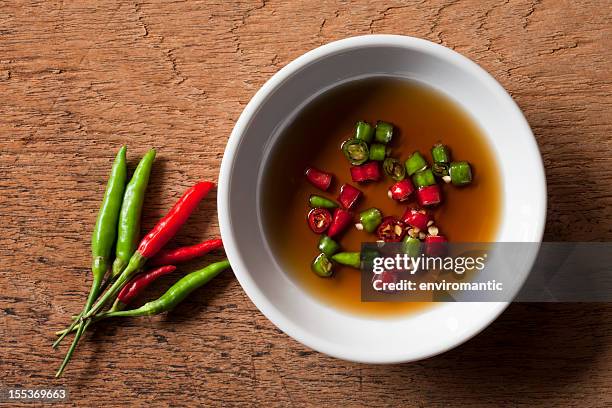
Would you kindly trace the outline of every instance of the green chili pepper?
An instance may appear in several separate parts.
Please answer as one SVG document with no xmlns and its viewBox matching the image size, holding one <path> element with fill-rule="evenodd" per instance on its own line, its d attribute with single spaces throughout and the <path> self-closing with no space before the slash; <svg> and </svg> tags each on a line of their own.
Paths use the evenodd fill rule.
<svg viewBox="0 0 612 408">
<path fill-rule="evenodd" d="M 413 174 L 426 168 L 428 164 L 418 151 L 412 154 L 405 162 L 405 166 L 408 176 L 412 176 Z"/>
<path fill-rule="evenodd" d="M 312 271 L 316 274 L 321 277 L 330 277 L 333 272 L 333 264 L 327 256 L 323 252 L 316 257 L 311 266 Z"/>
<path fill-rule="evenodd" d="M 420 254 L 421 241 L 418 239 L 407 235 L 404 239 L 402 244 L 402 248 L 404 253 L 411 257 L 418 257 Z"/>
<path fill-rule="evenodd" d="M 368 123 L 364 121 L 358 121 L 355 127 L 355 139 L 362 140 L 368 143 L 372 142 L 374 135 L 374 128 Z"/>
<path fill-rule="evenodd" d="M 144 197 L 156 152 L 151 148 L 141 160 L 136 168 L 132 177 L 126 188 L 119 219 L 116 249 L 116 258 L 113 264 L 112 276 L 116 277 L 123 271 L 136 249 L 139 239 L 141 215 Z"/>
<path fill-rule="evenodd" d="M 450 159 L 450 155 L 446 146 L 438 143 L 438 144 L 434 145 L 431 150 L 432 158 L 434 163 L 449 163 Z"/>
<path fill-rule="evenodd" d="M 440 177 L 444 177 L 449 175 L 449 167 L 448 163 L 434 163 L 432 166 L 432 171 L 434 175 Z"/>
<path fill-rule="evenodd" d="M 377 142 L 385 144 L 391 141 L 393 134 L 393 125 L 387 122 L 382 121 L 378 121 L 376 125 L 375 135 L 375 139 Z"/>
<path fill-rule="evenodd" d="M 373 267 L 374 258 L 379 257 L 381 253 L 377 250 L 371 247 L 364 247 L 366 248 L 362 248 L 362 250 L 361 255 L 364 263 L 363 265 L 366 270 L 372 269 Z"/>
<path fill-rule="evenodd" d="M 88 312 L 97 297 L 104 277 L 108 269 L 112 250 L 115 242 L 117 231 L 117 224 L 125 190 L 127 177 L 126 153 L 127 149 L 124 145 L 119 151 L 115 159 L 107 185 L 103 200 L 98 214 L 91 241 L 93 282 L 91 290 L 84 309 L 84 313 Z"/>
<path fill-rule="evenodd" d="M 155 300 L 147 303 L 137 309 L 109 312 L 103 314 L 104 317 L 119 317 L 123 316 L 127 317 L 153 315 L 165 312 L 173 309 L 190 294 L 207 283 L 224 270 L 230 267 L 228 259 L 208 265 L 204 268 L 186 275 L 169 288 L 162 296 Z"/>
<path fill-rule="evenodd" d="M 338 204 L 331 200 L 321 196 L 317 195 L 311 195 L 309 199 L 309 203 L 312 208 L 334 208 L 338 207 Z"/>
<path fill-rule="evenodd" d="M 360 252 L 341 252 L 332 256 L 331 259 L 336 262 L 340 264 L 353 267 L 358 269 L 361 267 Z"/>
<path fill-rule="evenodd" d="M 425 187 L 427 186 L 434 185 L 436 182 L 433 173 L 431 169 L 425 169 L 414 174 L 412 178 L 413 182 L 417 188 Z"/>
<path fill-rule="evenodd" d="M 458 162 L 451 162 L 449 172 L 450 173 L 451 181 L 454 185 L 466 185 L 471 183 L 472 179 L 472 175 L 471 168 L 469 163 L 465 161 Z"/>
<path fill-rule="evenodd" d="M 364 211 L 360 213 L 359 217 L 362 228 L 366 231 L 370 233 L 374 232 L 379 225 L 382 221 L 382 214 L 378 209 L 373 207 Z"/>
<path fill-rule="evenodd" d="M 335 241 L 331 238 L 326 235 L 322 235 L 320 240 L 318 246 L 319 251 L 329 257 L 336 253 L 340 249 L 340 245 Z"/>
<path fill-rule="evenodd" d="M 400 161 L 394 158 L 386 158 L 383 163 L 383 169 L 386 174 L 396 181 L 400 181 L 404 179 L 406 175 L 406 170 L 404 166 L 400 162 Z"/>
<path fill-rule="evenodd" d="M 354 139 L 349 139 L 342 144 L 342 150 L 344 154 L 349 161 L 353 165 L 359 165 L 364 163 L 368 160 L 369 156 L 369 152 L 368 145 L 364 140 Z"/>
<path fill-rule="evenodd" d="M 96 315 L 95 318 L 91 319 L 79 324 L 75 338 L 81 337 L 80 336 L 94 320 L 98 321 L 102 319 L 113 317 L 132 317 L 153 315 L 165 312 L 171 310 L 182 301 L 191 293 L 205 284 L 231 265 L 226 259 L 219 262 L 211 264 L 204 268 L 186 275 L 169 288 L 163 295 L 156 300 L 146 303 L 138 309 L 109 311 Z M 67 353 L 62 365 L 58 371 L 56 377 L 60 376 L 71 357 L 74 351 L 75 341 Z"/>
<path fill-rule="evenodd" d="M 383 161 L 387 155 L 387 153 L 388 149 L 386 145 L 377 143 L 373 143 L 375 144 L 370 145 L 369 152 L 369 159 L 372 160 L 379 161 Z"/>
</svg>

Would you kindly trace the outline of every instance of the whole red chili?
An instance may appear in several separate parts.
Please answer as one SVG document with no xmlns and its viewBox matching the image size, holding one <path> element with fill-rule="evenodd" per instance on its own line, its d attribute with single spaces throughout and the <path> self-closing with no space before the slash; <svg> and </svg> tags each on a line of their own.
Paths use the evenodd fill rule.
<svg viewBox="0 0 612 408">
<path fill-rule="evenodd" d="M 343 184 L 340 190 L 340 194 L 338 200 L 345 209 L 351 209 L 356 203 L 362 194 L 360 190 L 349 184 Z"/>
<path fill-rule="evenodd" d="M 351 176 L 353 181 L 358 182 L 377 181 L 381 178 L 381 174 L 379 162 L 375 161 L 372 161 L 365 164 L 358 166 L 353 166 L 350 168 Z"/>
<path fill-rule="evenodd" d="M 307 219 L 309 226 L 314 233 L 320 234 L 326 231 L 332 223 L 332 218 L 331 214 L 328 209 L 322 208 L 314 208 L 309 211 Z"/>
<path fill-rule="evenodd" d="M 331 184 L 333 178 L 332 174 L 319 170 L 313 167 L 310 167 L 305 170 L 305 174 L 310 183 L 319 189 L 324 191 L 328 190 Z"/>
<path fill-rule="evenodd" d="M 163 276 L 171 273 L 176 270 L 176 267 L 172 265 L 166 265 L 137 275 L 125 286 L 122 289 L 117 296 L 117 301 L 112 309 L 119 310 L 130 303 L 131 301 L 141 293 L 154 281 Z"/>
<path fill-rule="evenodd" d="M 181 247 L 169 250 L 162 250 L 150 260 L 146 263 L 151 266 L 157 266 L 166 265 L 184 262 L 200 257 L 212 251 L 223 247 L 223 243 L 221 239 L 210 239 L 194 245 L 190 246 Z"/>
<path fill-rule="evenodd" d="M 376 232 L 379 239 L 388 242 L 400 242 L 406 233 L 405 226 L 402 221 L 392 216 L 388 216 L 383 219 L 381 223 L 378 227 Z"/>
<path fill-rule="evenodd" d="M 341 208 L 336 208 L 334 212 L 334 216 L 327 235 L 332 238 L 338 235 L 346 229 L 352 222 L 353 217 L 351 212 Z"/>
<path fill-rule="evenodd" d="M 409 179 L 404 179 L 404 180 L 397 182 L 390 187 L 388 192 L 388 196 L 393 199 L 400 202 L 405 201 L 410 197 L 414 190 L 414 187 L 412 183 Z"/>
<path fill-rule="evenodd" d="M 408 208 L 405 212 L 402 217 L 402 221 L 406 224 L 424 231 L 427 227 L 427 225 L 431 219 L 425 210 L 416 209 L 412 208 Z"/>
<path fill-rule="evenodd" d="M 441 192 L 440 187 L 436 184 L 428 186 L 419 188 L 417 192 L 417 197 L 420 205 L 425 206 L 430 206 L 439 204 L 442 201 L 441 196 Z"/>
<path fill-rule="evenodd" d="M 183 195 L 170 210 L 141 241 L 137 250 L 144 258 L 150 258 L 159 252 L 164 245 L 173 237 L 187 220 L 199 203 L 208 193 L 214 187 L 214 183 L 208 182 L 200 182 L 186 191 Z"/>
</svg>

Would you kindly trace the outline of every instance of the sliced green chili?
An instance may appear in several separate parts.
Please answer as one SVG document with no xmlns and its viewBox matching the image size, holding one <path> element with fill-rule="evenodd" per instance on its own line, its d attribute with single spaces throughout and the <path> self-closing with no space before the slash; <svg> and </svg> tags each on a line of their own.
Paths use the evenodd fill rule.
<svg viewBox="0 0 612 408">
<path fill-rule="evenodd" d="M 369 152 L 369 158 L 370 160 L 381 161 L 385 160 L 385 158 L 387 154 L 387 150 L 388 150 L 386 145 L 377 143 L 375 143 L 370 145 Z"/>
<path fill-rule="evenodd" d="M 329 257 L 336 253 L 340 249 L 340 245 L 335 241 L 331 238 L 326 235 L 322 235 L 320 240 L 318 246 L 319 251 Z"/>
<path fill-rule="evenodd" d="M 465 185 L 470 184 L 472 180 L 472 176 L 471 167 L 469 163 L 465 161 L 458 162 L 451 162 L 449 172 L 450 173 L 451 181 L 454 185 Z"/>
<path fill-rule="evenodd" d="M 437 144 L 433 146 L 431 151 L 432 157 L 434 163 L 449 163 L 450 159 L 450 155 L 448 149 L 445 145 L 441 144 Z"/>
<path fill-rule="evenodd" d="M 406 170 L 404 166 L 400 162 L 400 161 L 394 158 L 386 158 L 383 163 L 383 169 L 386 174 L 396 181 L 400 181 L 404 179 L 406 175 Z"/>
<path fill-rule="evenodd" d="M 377 142 L 385 144 L 390 142 L 392 138 L 393 134 L 393 125 L 387 122 L 382 121 L 378 121 L 376 125 L 375 134 L 375 139 Z"/>
<path fill-rule="evenodd" d="M 440 177 L 444 177 L 449 175 L 449 167 L 448 163 L 434 163 L 432 166 L 432 171 L 435 176 Z"/>
<path fill-rule="evenodd" d="M 331 259 L 336 262 L 340 264 L 353 267 L 358 269 L 361 267 L 360 252 L 341 252 L 332 256 Z"/>
<path fill-rule="evenodd" d="M 349 139 L 342 144 L 342 150 L 344 154 L 349 161 L 353 165 L 359 165 L 364 163 L 368 160 L 369 156 L 369 152 L 368 145 L 364 140 L 354 139 Z"/>
<path fill-rule="evenodd" d="M 315 259 L 312 263 L 311 268 L 314 273 L 321 277 L 330 277 L 333 272 L 333 263 L 324 253 L 320 253 Z"/>
<path fill-rule="evenodd" d="M 404 253 L 411 257 L 418 257 L 420 254 L 421 241 L 417 238 L 412 237 L 408 235 L 403 239 L 402 248 Z"/>
<path fill-rule="evenodd" d="M 427 186 L 434 185 L 436 182 L 433 173 L 431 169 L 425 169 L 414 174 L 412 178 L 413 182 L 417 188 L 425 187 Z"/>
<path fill-rule="evenodd" d="M 334 208 L 339 207 L 337 203 L 327 198 L 317 195 L 311 195 L 309 199 L 309 203 L 311 207 L 316 208 Z"/>
<path fill-rule="evenodd" d="M 406 161 L 405 166 L 408 176 L 412 176 L 415 173 L 426 168 L 427 167 L 427 163 L 421 154 L 417 151 L 412 154 Z"/>
<path fill-rule="evenodd" d="M 364 211 L 359 214 L 360 223 L 363 229 L 368 232 L 371 233 L 375 231 L 382 221 L 382 213 L 378 209 L 373 207 Z"/>
<path fill-rule="evenodd" d="M 361 256 L 363 260 L 364 264 L 364 269 L 368 270 L 373 268 L 374 257 L 375 258 L 380 256 L 380 252 L 378 250 L 371 247 L 366 247 L 362 249 L 362 251 Z"/>
<path fill-rule="evenodd" d="M 355 139 L 362 140 L 367 143 L 371 143 L 374 137 L 374 128 L 368 123 L 364 121 L 358 121 L 355 127 Z"/>
<path fill-rule="evenodd" d="M 141 160 L 136 168 L 132 177 L 126 188 L 119 218 L 116 251 L 116 258 L 113 264 L 113 269 L 112 273 L 113 277 L 118 276 L 126 266 L 136 249 L 139 239 L 141 215 L 144 198 L 156 152 L 151 148 Z"/>
</svg>

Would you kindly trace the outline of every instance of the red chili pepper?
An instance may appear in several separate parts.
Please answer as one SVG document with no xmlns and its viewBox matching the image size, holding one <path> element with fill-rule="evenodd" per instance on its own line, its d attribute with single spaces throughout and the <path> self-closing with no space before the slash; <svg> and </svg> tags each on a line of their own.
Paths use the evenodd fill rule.
<svg viewBox="0 0 612 408">
<path fill-rule="evenodd" d="M 409 198 L 414 191 L 414 187 L 412 183 L 409 179 L 404 179 L 404 180 L 397 182 L 390 187 L 388 192 L 388 196 L 393 199 L 400 202 L 405 201 Z"/>
<path fill-rule="evenodd" d="M 158 266 L 185 262 L 200 257 L 212 251 L 223 247 L 223 243 L 221 239 L 210 239 L 197 244 L 196 245 L 181 247 L 174 249 L 160 251 L 156 256 L 149 260 L 148 265 L 153 266 Z"/>
<path fill-rule="evenodd" d="M 353 166 L 350 168 L 351 176 L 353 181 L 357 182 L 378 181 L 381 177 L 381 173 L 380 169 L 379 162 L 375 161 L 371 161 L 359 166 Z"/>
<path fill-rule="evenodd" d="M 425 239 L 425 253 L 430 256 L 440 256 L 445 253 L 447 240 L 444 236 L 439 235 L 435 236 L 429 235 Z"/>
<path fill-rule="evenodd" d="M 417 197 L 420 205 L 425 206 L 431 206 L 439 204 L 442 200 L 440 187 L 436 184 L 428 186 L 419 188 L 417 192 Z"/>
<path fill-rule="evenodd" d="M 308 224 L 312 231 L 318 234 L 325 232 L 332 223 L 332 218 L 331 214 L 328 209 L 322 208 L 314 208 L 309 211 L 308 216 Z"/>
<path fill-rule="evenodd" d="M 176 267 L 172 265 L 167 265 L 137 275 L 129 282 L 122 289 L 117 296 L 117 300 L 124 305 L 128 305 L 131 301 L 141 293 L 154 281 L 163 276 L 171 273 L 176 270 Z"/>
<path fill-rule="evenodd" d="M 406 233 L 405 226 L 402 221 L 392 216 L 388 216 L 383 219 L 381 223 L 377 229 L 377 234 L 378 238 L 386 242 L 400 242 Z"/>
<path fill-rule="evenodd" d="M 338 235 L 346 229 L 352 222 L 352 213 L 344 209 L 336 208 L 334 214 L 332 222 L 327 235 L 332 238 Z"/>
<path fill-rule="evenodd" d="M 356 188 L 349 184 L 344 183 L 340 190 L 340 194 L 338 200 L 345 209 L 351 209 L 356 203 L 362 194 L 360 190 Z"/>
<path fill-rule="evenodd" d="M 426 211 L 412 208 L 408 208 L 405 212 L 402 217 L 402 221 L 406 224 L 424 231 L 427 227 L 427 225 L 431 218 Z"/>
<path fill-rule="evenodd" d="M 374 274 L 372 280 L 373 285 L 377 280 L 381 282 L 375 284 L 377 289 L 378 287 L 381 292 L 390 293 L 396 292 L 389 289 L 383 289 L 383 284 L 387 284 L 397 283 L 400 277 L 398 272 L 393 270 L 386 270 L 378 274 Z"/>
<path fill-rule="evenodd" d="M 331 184 L 333 176 L 329 173 L 324 172 L 313 167 L 310 167 L 305 170 L 305 174 L 310 183 L 319 189 L 324 191 L 328 190 Z"/>
</svg>

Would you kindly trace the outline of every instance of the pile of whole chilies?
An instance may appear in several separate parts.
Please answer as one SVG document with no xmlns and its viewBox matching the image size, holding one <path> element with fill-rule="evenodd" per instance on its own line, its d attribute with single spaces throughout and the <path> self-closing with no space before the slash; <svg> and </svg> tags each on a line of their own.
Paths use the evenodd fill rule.
<svg viewBox="0 0 612 408">
<path fill-rule="evenodd" d="M 92 287 L 82 310 L 67 328 L 56 333 L 59 337 L 52 346 L 56 348 L 69 332 L 76 332 L 74 339 L 56 375 L 61 376 L 83 334 L 92 323 L 107 318 L 153 315 L 171 310 L 192 292 L 205 284 L 230 266 L 227 260 L 214 263 L 184 276 L 173 285 L 160 297 L 137 308 L 126 310 L 127 306 L 155 280 L 174 271 L 174 264 L 190 260 L 222 247 L 222 241 L 218 239 L 207 240 L 196 245 L 169 250 L 163 249 L 166 244 L 178 231 L 201 201 L 215 185 L 210 182 L 200 182 L 187 190 L 170 210 L 140 242 L 140 222 L 145 193 L 155 156 L 155 150 L 150 150 L 141 160 L 127 185 L 126 146 L 119 150 L 114 162 L 92 236 L 91 244 L 92 256 Z"/>
</svg>

